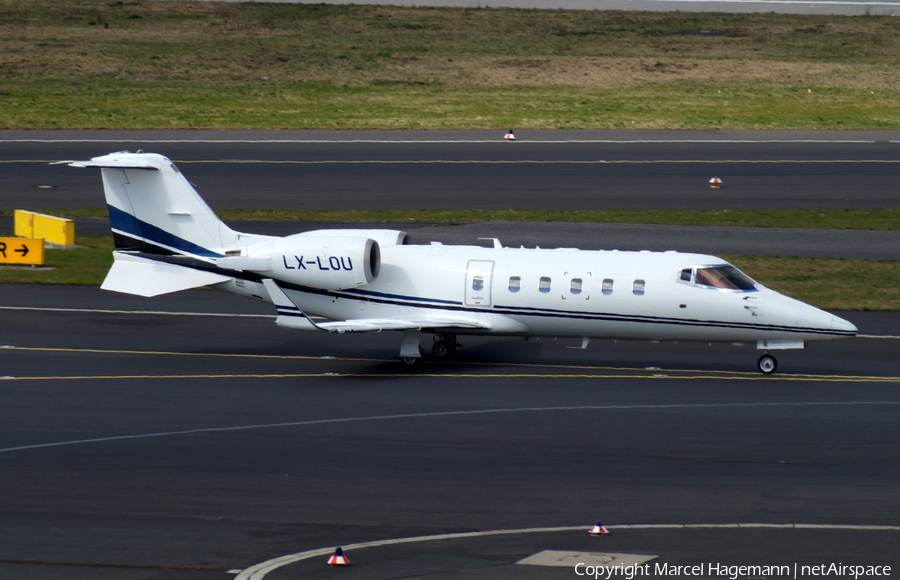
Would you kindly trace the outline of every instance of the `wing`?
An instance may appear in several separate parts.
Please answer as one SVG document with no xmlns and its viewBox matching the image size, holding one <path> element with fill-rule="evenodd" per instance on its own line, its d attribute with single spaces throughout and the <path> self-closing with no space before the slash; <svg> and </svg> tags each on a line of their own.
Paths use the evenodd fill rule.
<svg viewBox="0 0 900 580">
<path fill-rule="evenodd" d="M 398 330 L 469 329 L 488 329 L 488 325 L 476 323 L 451 317 L 428 317 L 428 318 L 404 320 L 394 319 L 356 319 L 319 323 L 314 325 L 319 329 L 340 333 L 347 332 L 363 332 L 389 330 Z"/>
<path fill-rule="evenodd" d="M 473 329 L 489 329 L 488 325 L 450 315 L 444 316 L 435 316 L 431 315 L 403 320 L 399 319 L 381 319 L 373 318 L 323 322 L 315 322 L 294 303 L 274 280 L 266 278 L 263 283 L 278 311 L 277 324 L 284 327 L 307 330 L 321 330 L 335 333 L 358 332 L 379 332 L 385 330 Z"/>
</svg>

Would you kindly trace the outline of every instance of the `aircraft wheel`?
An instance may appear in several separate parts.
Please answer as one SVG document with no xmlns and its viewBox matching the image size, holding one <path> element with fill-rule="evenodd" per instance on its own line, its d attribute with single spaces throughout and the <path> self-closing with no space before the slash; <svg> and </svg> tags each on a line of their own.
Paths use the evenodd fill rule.
<svg viewBox="0 0 900 580">
<path fill-rule="evenodd" d="M 773 356 L 769 354 L 764 354 L 758 361 L 758 369 L 764 374 L 768 375 L 774 373 L 777 368 L 777 360 Z"/>
<path fill-rule="evenodd" d="M 418 365 L 422 363 L 422 357 L 409 357 L 401 357 L 401 361 L 405 364 L 409 366 L 414 366 Z"/>
<path fill-rule="evenodd" d="M 446 360 L 451 358 L 454 356 L 456 348 L 456 344 L 449 340 L 441 340 L 434 343 L 432 350 L 433 355 L 437 358 Z"/>
</svg>

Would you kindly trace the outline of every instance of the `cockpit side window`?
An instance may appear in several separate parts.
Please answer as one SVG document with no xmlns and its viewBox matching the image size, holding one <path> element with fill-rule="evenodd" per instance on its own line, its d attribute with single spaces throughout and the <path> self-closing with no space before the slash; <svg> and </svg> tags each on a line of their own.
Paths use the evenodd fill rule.
<svg viewBox="0 0 900 580">
<path fill-rule="evenodd" d="M 733 266 L 729 265 L 718 266 L 697 267 L 693 273 L 694 284 L 701 286 L 730 290 L 749 291 L 756 290 L 756 283 L 750 278 Z M 685 278 L 685 273 L 688 269 L 681 270 L 681 280 L 686 281 L 691 278 Z"/>
</svg>

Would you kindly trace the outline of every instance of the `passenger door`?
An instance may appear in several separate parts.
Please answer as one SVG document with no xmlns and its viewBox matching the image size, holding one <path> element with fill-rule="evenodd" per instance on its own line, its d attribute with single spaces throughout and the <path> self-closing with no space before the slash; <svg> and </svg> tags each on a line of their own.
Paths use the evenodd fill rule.
<svg viewBox="0 0 900 580">
<path fill-rule="evenodd" d="M 470 260 L 467 265 L 466 272 L 465 302 L 466 306 L 490 307 L 492 303 L 491 301 L 492 273 L 494 265 L 493 261 Z"/>
</svg>

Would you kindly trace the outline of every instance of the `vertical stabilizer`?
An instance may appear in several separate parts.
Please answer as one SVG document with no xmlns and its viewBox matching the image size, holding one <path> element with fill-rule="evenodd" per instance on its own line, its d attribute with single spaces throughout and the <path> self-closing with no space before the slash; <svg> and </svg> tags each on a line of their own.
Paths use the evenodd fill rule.
<svg viewBox="0 0 900 580">
<path fill-rule="evenodd" d="M 110 217 L 111 228 L 115 237 L 117 249 L 127 249 L 159 254 L 181 254 L 204 258 L 220 257 L 224 247 L 236 243 L 239 234 L 230 229 L 218 218 L 174 164 L 167 158 L 158 154 L 121 152 L 93 158 L 89 161 L 70 161 L 66 164 L 77 167 L 101 167 L 102 179 Z"/>
</svg>

